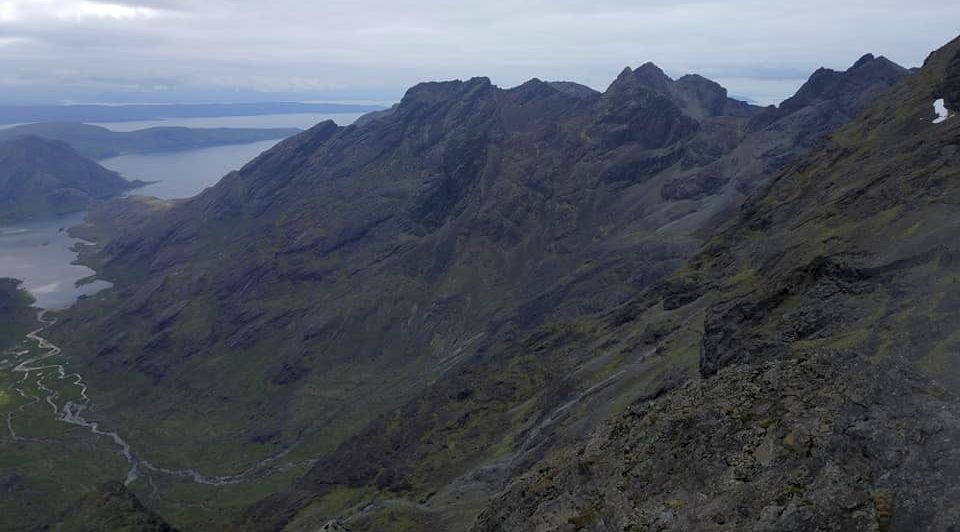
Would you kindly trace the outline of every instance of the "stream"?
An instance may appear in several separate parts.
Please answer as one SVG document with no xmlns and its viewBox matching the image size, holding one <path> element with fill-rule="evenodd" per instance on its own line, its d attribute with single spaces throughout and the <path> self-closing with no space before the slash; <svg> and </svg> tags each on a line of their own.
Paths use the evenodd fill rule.
<svg viewBox="0 0 960 532">
<path fill-rule="evenodd" d="M 56 360 L 63 352 L 61 348 L 39 335 L 57 321 L 46 316 L 46 311 L 41 311 L 37 318 L 43 326 L 27 334 L 27 339 L 35 344 L 42 353 L 31 356 L 31 350 L 23 350 L 10 353 L 13 357 L 11 372 L 20 375 L 9 387 L 13 392 L 29 401 L 6 415 L 6 425 L 12 439 L 19 441 L 32 441 L 16 433 L 14 419 L 28 408 L 42 402 L 49 406 L 58 421 L 83 428 L 98 436 L 111 439 L 129 466 L 125 481 L 127 486 L 138 480 L 146 472 L 174 476 L 199 484 L 213 486 L 222 486 L 242 483 L 258 475 L 283 471 L 288 469 L 313 464 L 313 460 L 282 464 L 274 464 L 295 449 L 300 442 L 296 442 L 277 453 L 260 460 L 242 472 L 234 475 L 208 476 L 194 469 L 172 469 L 161 467 L 139 457 L 130 444 L 116 432 L 101 429 L 99 422 L 87 420 L 82 413 L 93 408 L 87 387 L 81 374 L 68 371 L 64 365 Z M 61 394 L 46 384 L 47 378 L 55 378 L 63 385 L 75 387 L 77 394 L 77 400 L 60 401 Z M 28 388 L 32 386 L 40 395 L 34 395 Z M 9 366 L 11 362 L 5 362 L 0 368 Z M 152 486 L 152 477 L 147 479 Z"/>
<path fill-rule="evenodd" d="M 128 465 L 125 482 L 128 486 L 142 478 L 157 493 L 154 475 L 164 475 L 199 485 L 216 486 L 233 485 L 294 468 L 311 466 L 316 460 L 280 461 L 300 446 L 297 440 L 275 454 L 265 457 L 238 473 L 229 475 L 207 475 L 193 468 L 173 469 L 151 463 L 117 432 L 103 427 L 104 422 L 88 419 L 94 409 L 93 395 L 81 374 L 68 368 L 71 364 L 61 348 L 41 335 L 56 322 L 46 311 L 65 309 L 81 297 L 91 296 L 112 284 L 92 277 L 96 272 L 76 263 L 75 245 L 80 241 L 68 235 L 66 228 L 82 223 L 85 213 L 76 214 L 0 227 L 0 276 L 21 279 L 24 287 L 36 300 L 35 306 L 41 309 L 38 319 L 42 326 L 26 335 L 26 347 L 0 354 L 0 371 L 10 372 L 14 377 L 7 390 L 26 401 L 6 414 L 5 424 L 11 438 L 19 442 L 44 441 L 18 432 L 16 420 L 39 408 L 49 409 L 56 421 L 80 428 L 108 441 Z M 231 170 L 239 167 L 278 141 L 268 141 L 241 145 L 216 147 L 172 153 L 127 155 L 101 161 L 103 165 L 130 178 L 157 182 L 134 192 L 167 199 L 193 196 Z M 271 118 L 233 117 L 239 120 L 233 126 L 262 127 L 261 121 Z M 360 115 L 345 114 L 321 118 L 333 118 L 342 125 L 348 125 Z M 309 127 L 317 121 L 317 116 L 294 117 L 300 127 Z M 210 127 L 217 124 L 198 121 L 191 126 Z"/>
</svg>

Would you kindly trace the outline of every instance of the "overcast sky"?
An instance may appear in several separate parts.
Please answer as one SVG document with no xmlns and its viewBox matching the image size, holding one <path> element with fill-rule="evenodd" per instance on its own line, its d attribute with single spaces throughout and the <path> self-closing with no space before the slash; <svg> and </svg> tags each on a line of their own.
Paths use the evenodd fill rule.
<svg viewBox="0 0 960 532">
<path fill-rule="evenodd" d="M 41 100 L 247 100 L 267 97 L 396 100 L 406 87 L 420 81 L 488 75 L 499 86 L 510 87 L 532 77 L 578 81 L 603 90 L 623 67 L 653 61 L 674 77 L 694 71 L 721 82 L 734 94 L 773 104 L 788 96 L 818 66 L 843 69 L 867 51 L 884 55 L 906 66 L 918 66 L 927 54 L 960 33 L 960 0 L 869 1 L 825 0 L 788 1 L 540 0 L 118 0 L 107 3 L 83 0 L 0 0 L 0 101 Z"/>
</svg>

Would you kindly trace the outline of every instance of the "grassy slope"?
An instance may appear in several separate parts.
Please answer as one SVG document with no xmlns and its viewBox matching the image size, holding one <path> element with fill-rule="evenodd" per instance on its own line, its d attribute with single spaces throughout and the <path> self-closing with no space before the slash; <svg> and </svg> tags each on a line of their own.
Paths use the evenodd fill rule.
<svg viewBox="0 0 960 532">
<path fill-rule="evenodd" d="M 22 360 L 37 353 L 34 342 L 25 341 L 25 335 L 38 326 L 30 296 L 18 287 L 19 282 L 9 279 L 0 279 L 0 362 L 0 445 L 0 530 L 29 530 L 50 520 L 53 515 L 73 502 L 78 495 L 94 488 L 98 482 L 105 482 L 124 474 L 123 462 L 112 446 L 103 440 L 56 421 L 47 405 L 33 399 L 42 392 L 29 384 L 24 387 L 28 397 L 23 397 L 15 392 L 14 385 L 20 385 L 21 375 L 9 372 L 13 359 Z M 11 422 L 20 440 L 14 440 L 8 430 L 7 415 L 14 414 Z M 61 390 L 65 397 L 74 392 L 67 386 Z M 27 354 L 14 357 L 11 352 L 25 350 Z M 59 381 L 46 382 L 59 390 Z"/>
<path fill-rule="evenodd" d="M 10 279 L 0 279 L 0 422 L 0 530 L 36 530 L 48 526 L 65 531 L 112 530 L 147 531 L 172 530 L 148 510 L 120 484 L 108 482 L 125 475 L 126 465 L 111 442 L 55 420 L 46 403 L 35 399 L 47 395 L 44 391 L 21 380 L 21 375 L 10 371 L 14 364 L 38 354 L 35 343 L 25 339 L 25 334 L 39 326 L 30 295 L 18 287 L 20 282 Z M 60 394 L 57 400 L 78 399 L 75 388 L 66 381 L 45 378 L 44 385 Z M 15 388 L 23 388 L 26 398 L 17 393 Z M 15 440 L 9 426 L 16 432 Z"/>
</svg>

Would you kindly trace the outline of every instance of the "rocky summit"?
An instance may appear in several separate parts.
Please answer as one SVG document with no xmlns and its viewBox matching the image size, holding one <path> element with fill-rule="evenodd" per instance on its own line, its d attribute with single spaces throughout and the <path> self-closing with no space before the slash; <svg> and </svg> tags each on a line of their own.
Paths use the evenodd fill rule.
<svg viewBox="0 0 960 532">
<path fill-rule="evenodd" d="M 960 406 L 952 392 L 960 377 L 954 335 L 960 316 L 953 295 L 959 120 L 932 124 L 935 97 L 957 106 L 960 40 L 934 53 L 917 73 L 868 54 L 844 71 L 819 70 L 781 106 L 762 108 L 730 98 L 723 86 L 695 74 L 673 79 L 652 63 L 624 70 L 603 93 L 576 84 L 534 80 L 506 90 L 484 78 L 417 85 L 394 107 L 342 128 L 329 121 L 284 141 L 195 198 L 143 210 L 139 201 L 112 204 L 85 229 L 100 241 L 82 257 L 116 287 L 63 313 L 48 335 L 67 348 L 97 396 L 90 417 L 107 422 L 153 465 L 129 487 L 177 529 L 300 530 L 943 530 L 960 519 L 950 503 L 959 496 L 960 456 L 950 442 L 960 435 Z"/>
</svg>

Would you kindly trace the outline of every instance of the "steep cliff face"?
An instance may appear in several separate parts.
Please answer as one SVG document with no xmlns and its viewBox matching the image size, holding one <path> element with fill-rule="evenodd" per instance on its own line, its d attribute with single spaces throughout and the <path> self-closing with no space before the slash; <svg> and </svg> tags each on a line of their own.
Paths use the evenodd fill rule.
<svg viewBox="0 0 960 532">
<path fill-rule="evenodd" d="M 132 188 L 136 185 L 78 154 L 66 144 L 33 136 L 21 136 L 0 143 L 0 222 L 21 220 L 79 211 L 89 208 L 95 200 L 106 198 Z"/>
<path fill-rule="evenodd" d="M 933 124 L 932 100 L 957 90 L 958 39 L 931 55 L 920 72 L 883 97 L 821 148 L 800 159 L 756 197 L 683 270 L 657 289 L 623 307 L 629 323 L 638 328 L 658 306 L 680 315 L 701 307 L 702 325 L 694 333 L 699 339 L 699 377 L 671 390 L 635 402 L 581 444 L 562 449 L 514 482 L 488 506 L 474 526 L 474 530 L 950 530 L 960 519 L 953 501 L 960 495 L 960 454 L 953 443 L 960 434 L 960 401 L 955 392 L 960 370 L 956 331 L 960 321 L 957 286 L 957 220 L 951 213 L 960 193 L 960 122 Z M 666 334 L 663 347 L 683 333 Z"/>
<path fill-rule="evenodd" d="M 428 416 L 405 425 L 399 438 L 423 443 L 437 420 L 453 414 L 446 398 L 431 407 L 419 393 L 464 395 L 463 408 L 474 408 L 478 397 L 507 417 L 496 418 L 510 430 L 528 430 L 527 421 L 511 420 L 519 401 L 544 412 L 608 368 L 577 369 L 585 354 L 570 347 L 569 357 L 546 361 L 528 357 L 514 342 L 540 327 L 610 309 L 668 276 L 700 248 L 702 232 L 717 215 L 739 204 L 742 190 L 762 184 L 774 169 L 804 150 L 792 145 L 797 134 L 818 137 L 796 113 L 816 116 L 817 110 L 803 106 L 760 127 L 753 122 L 764 110 L 728 98 L 723 87 L 696 75 L 672 80 L 652 64 L 625 70 L 603 94 L 575 85 L 532 81 L 505 91 L 483 79 L 417 85 L 394 109 L 343 129 L 328 121 L 284 142 L 196 198 L 162 210 L 133 229 L 119 231 L 91 261 L 119 286 L 106 297 L 82 302 L 52 333 L 70 339 L 98 392 L 98 408 L 171 466 L 200 465 L 223 473 L 240 470 L 261 457 L 295 446 L 295 457 L 337 457 L 353 448 L 354 459 L 324 458 L 322 464 L 343 469 L 330 481 L 321 465 L 290 495 L 261 514 L 284 520 L 340 484 L 377 489 L 427 489 L 481 459 L 495 441 L 477 440 L 477 449 L 449 449 L 449 457 L 421 469 L 433 447 L 408 446 L 422 455 L 397 456 L 403 467 L 378 462 L 359 467 L 386 443 L 375 437 L 367 448 L 347 438 L 390 422 L 378 416 L 406 402 L 404 416 Z M 471 399 L 472 377 L 494 386 L 504 363 L 518 381 Z M 885 62 L 876 66 L 889 74 L 863 82 L 879 91 L 909 74 Z M 203 446 L 184 441 L 179 434 L 196 429 L 209 435 Z M 832 94 L 813 99 L 833 121 Z M 483 430 L 498 442 L 505 433 L 482 417 Z M 458 368 L 471 359 L 490 371 Z M 133 377 L 121 384 L 113 377 L 119 370 Z M 844 80 L 869 64 L 836 75 Z M 646 362 L 636 363 L 629 372 L 650 369 Z"/>
</svg>

